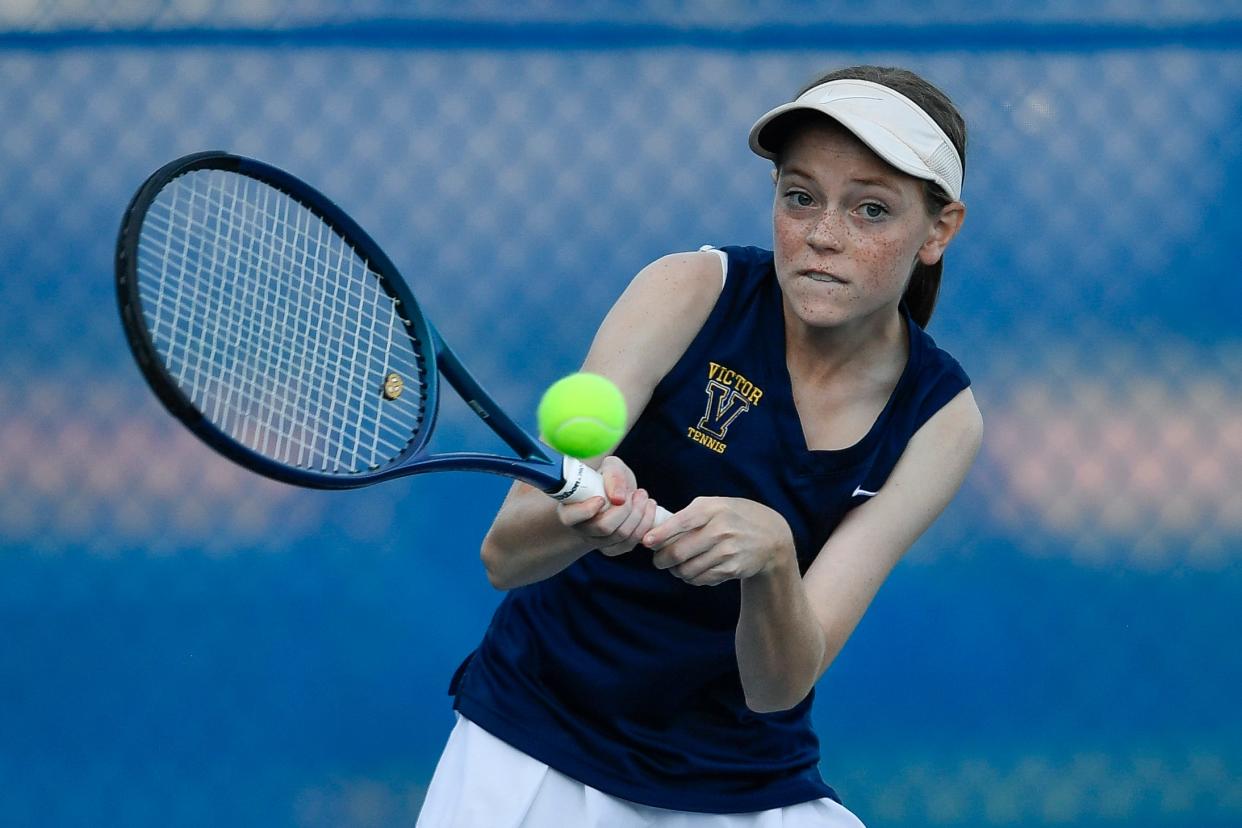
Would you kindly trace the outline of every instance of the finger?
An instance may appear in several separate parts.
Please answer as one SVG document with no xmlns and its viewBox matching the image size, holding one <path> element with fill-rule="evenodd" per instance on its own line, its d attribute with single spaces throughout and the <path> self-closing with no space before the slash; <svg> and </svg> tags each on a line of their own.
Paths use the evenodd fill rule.
<svg viewBox="0 0 1242 828">
<path fill-rule="evenodd" d="M 719 556 L 709 552 L 694 557 L 681 564 L 672 567 L 670 571 L 677 577 L 686 582 L 698 585 L 704 585 L 701 580 L 706 580 L 710 581 L 713 574 L 720 575 L 723 562 Z"/>
<path fill-rule="evenodd" d="M 687 583 L 694 586 L 716 586 L 726 582 L 735 578 L 735 576 L 729 569 L 719 566 L 715 566 L 691 578 L 683 579 Z"/>
<path fill-rule="evenodd" d="M 637 540 L 641 535 L 638 530 L 642 522 L 649 498 L 645 490 L 637 489 L 631 497 L 629 505 L 629 513 L 613 533 L 631 542 L 631 547 L 637 544 Z"/>
<path fill-rule="evenodd" d="M 630 552 L 637 546 L 637 542 L 631 537 L 622 537 L 618 535 L 621 539 L 613 543 L 599 546 L 599 550 L 605 555 L 611 557 L 618 556 Z"/>
<path fill-rule="evenodd" d="M 694 503 L 674 514 L 658 526 L 645 533 L 642 539 L 643 545 L 653 550 L 659 550 L 682 534 L 698 528 L 705 524 L 708 516 L 703 509 L 697 508 Z"/>
<path fill-rule="evenodd" d="M 604 484 L 604 488 L 612 504 L 619 506 L 625 503 L 629 498 L 632 492 L 631 475 L 622 462 L 618 461 L 604 463 L 600 469 Z"/>
<path fill-rule="evenodd" d="M 604 555 L 612 557 L 627 553 L 634 549 L 637 545 L 637 538 L 641 536 L 640 528 L 644 515 L 651 503 L 645 491 L 637 490 L 626 508 L 629 513 L 599 548 Z M 611 507 L 615 511 L 620 511 L 620 507 Z"/>
<path fill-rule="evenodd" d="M 634 545 L 638 544 L 643 533 L 640 529 L 642 521 L 649 504 L 653 502 L 646 489 L 634 488 L 627 502 L 619 506 L 609 505 L 600 518 L 607 517 L 607 526 L 617 536 L 616 540 L 628 540 Z"/>
<path fill-rule="evenodd" d="M 684 564 L 690 560 L 708 551 L 711 547 L 711 540 L 698 531 L 692 530 L 679 536 L 665 545 L 653 555 L 652 561 L 657 569 L 669 569 Z"/>
<path fill-rule="evenodd" d="M 654 527 L 656 517 L 659 507 L 655 500 L 649 498 L 643 512 L 642 520 L 634 535 L 638 538 L 643 538 Z"/>
<path fill-rule="evenodd" d="M 558 518 L 562 524 L 568 527 L 576 527 L 592 519 L 606 507 L 607 503 L 606 498 L 597 496 L 582 501 L 570 503 L 566 502 L 559 505 L 557 511 Z"/>
<path fill-rule="evenodd" d="M 626 504 L 616 505 L 608 504 L 603 510 L 583 527 L 591 537 L 603 540 L 611 540 L 613 535 L 617 534 L 618 528 L 630 517 L 632 509 Z"/>
</svg>

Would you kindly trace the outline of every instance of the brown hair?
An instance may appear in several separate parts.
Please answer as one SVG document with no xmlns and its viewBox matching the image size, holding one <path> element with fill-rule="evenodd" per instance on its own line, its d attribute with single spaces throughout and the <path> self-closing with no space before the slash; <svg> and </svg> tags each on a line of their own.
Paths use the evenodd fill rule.
<svg viewBox="0 0 1242 828">
<path fill-rule="evenodd" d="M 906 96 L 926 112 L 944 131 L 956 149 L 965 169 L 967 137 L 966 127 L 963 117 L 945 93 L 915 73 L 903 68 L 862 65 L 829 71 L 806 85 L 798 92 L 799 96 L 814 87 L 830 81 L 848 79 L 863 80 L 881 84 Z M 914 320 L 922 327 L 926 327 L 935 308 L 940 286 L 943 268 L 943 257 L 932 266 L 917 262 L 903 298 Z M 924 198 L 928 214 L 934 216 L 953 199 L 932 181 L 925 181 Z M 776 165 L 780 166 L 779 151 Z M 790 118 L 790 126 L 797 122 Z M 784 129 L 786 136 L 790 130 Z"/>
</svg>

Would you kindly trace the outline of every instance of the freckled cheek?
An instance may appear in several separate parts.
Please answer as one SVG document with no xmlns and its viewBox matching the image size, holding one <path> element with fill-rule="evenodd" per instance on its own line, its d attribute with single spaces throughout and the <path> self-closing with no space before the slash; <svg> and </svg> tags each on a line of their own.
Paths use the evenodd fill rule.
<svg viewBox="0 0 1242 828">
<path fill-rule="evenodd" d="M 776 227 L 773 237 L 773 244 L 775 259 L 778 270 L 782 270 L 784 266 L 791 263 L 798 256 L 800 249 L 799 241 L 796 235 L 788 230 Z"/>
<path fill-rule="evenodd" d="M 906 245 L 896 240 L 878 240 L 872 244 L 859 246 L 854 252 L 855 259 L 865 268 L 878 277 L 891 278 L 895 280 L 904 280 L 909 274 L 915 254 L 907 252 Z"/>
<path fill-rule="evenodd" d="M 774 242 L 778 248 L 789 249 L 797 244 L 798 240 L 798 234 L 795 228 L 786 222 L 775 221 L 773 228 L 773 234 Z"/>
</svg>

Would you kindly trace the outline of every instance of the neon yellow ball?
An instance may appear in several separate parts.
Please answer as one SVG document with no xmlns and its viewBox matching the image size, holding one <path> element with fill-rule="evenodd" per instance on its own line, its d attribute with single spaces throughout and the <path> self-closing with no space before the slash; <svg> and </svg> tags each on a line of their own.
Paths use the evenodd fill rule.
<svg viewBox="0 0 1242 828">
<path fill-rule="evenodd" d="M 614 383 L 600 375 L 582 372 L 569 375 L 559 380 L 549 387 L 540 401 L 537 412 L 538 425 L 543 441 L 562 453 L 577 458 L 585 458 L 609 454 L 621 440 L 626 422 L 626 405 L 623 395 Z"/>
</svg>

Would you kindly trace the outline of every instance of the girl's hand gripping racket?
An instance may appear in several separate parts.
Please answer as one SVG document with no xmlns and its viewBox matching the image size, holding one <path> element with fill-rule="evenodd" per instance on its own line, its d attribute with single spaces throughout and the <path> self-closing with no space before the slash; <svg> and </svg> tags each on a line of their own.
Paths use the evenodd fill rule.
<svg viewBox="0 0 1242 828">
<path fill-rule="evenodd" d="M 123 326 L 131 349 L 148 383 L 166 408 L 216 451 L 253 471 L 287 483 L 318 488 L 354 488 L 410 474 L 444 470 L 489 472 L 525 481 L 559 500 L 578 501 L 605 494 L 599 473 L 579 461 L 548 450 L 504 413 L 468 372 L 422 313 L 407 284 L 377 244 L 345 213 L 315 189 L 269 164 L 220 152 L 205 152 L 177 159 L 153 173 L 134 196 L 121 224 L 116 252 L 116 282 Z M 427 446 L 437 416 L 439 372 L 486 424 L 512 448 L 517 457 L 470 452 L 432 454 Z M 669 517 L 661 508 L 657 523 Z"/>
</svg>

